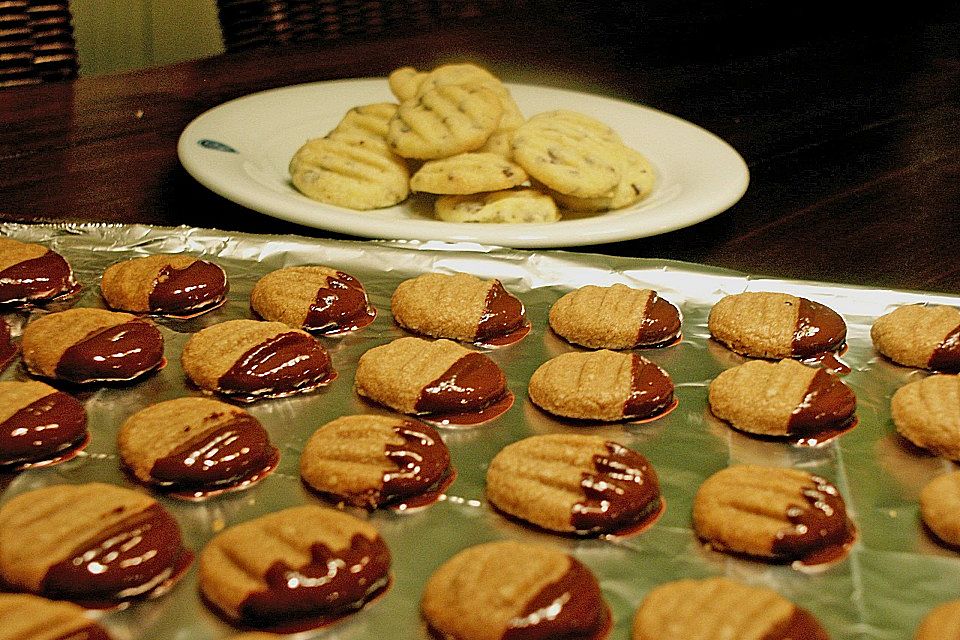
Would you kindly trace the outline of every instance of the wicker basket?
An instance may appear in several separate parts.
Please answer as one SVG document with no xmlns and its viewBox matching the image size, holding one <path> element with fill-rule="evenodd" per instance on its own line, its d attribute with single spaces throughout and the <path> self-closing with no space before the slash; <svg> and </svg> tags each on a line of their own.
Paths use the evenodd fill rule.
<svg viewBox="0 0 960 640">
<path fill-rule="evenodd" d="M 76 78 L 78 70 L 78 59 L 71 21 L 72 16 L 67 2 L 50 0 L 0 0 L 0 87 L 34 84 L 49 81 Z"/>
</svg>

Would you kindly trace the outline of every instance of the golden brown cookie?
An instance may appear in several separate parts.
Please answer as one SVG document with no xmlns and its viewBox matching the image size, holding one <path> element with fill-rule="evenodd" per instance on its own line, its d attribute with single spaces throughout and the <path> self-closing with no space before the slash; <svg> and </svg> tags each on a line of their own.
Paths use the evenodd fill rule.
<svg viewBox="0 0 960 640">
<path fill-rule="evenodd" d="M 314 490 L 351 505 L 370 508 L 398 502 L 424 493 L 437 485 L 450 474 L 450 453 L 436 430 L 425 424 L 395 416 L 353 415 L 338 418 L 322 426 L 310 437 L 300 457 L 301 478 Z"/>
<path fill-rule="evenodd" d="M 449 195 L 437 197 L 434 207 L 435 214 L 438 219 L 449 222 L 466 223 L 552 223 L 561 219 L 556 204 L 550 196 L 536 189 L 528 188 L 519 188 L 510 190 L 464 195 Z"/>
<path fill-rule="evenodd" d="M 952 547 L 960 547 L 960 470 L 949 473 L 939 475 L 925 485 L 920 493 L 920 508 L 922 520 L 927 527 L 938 538 Z"/>
<path fill-rule="evenodd" d="M 612 156 L 618 164 L 621 175 L 620 181 L 609 194 L 596 197 L 578 197 L 557 192 L 553 195 L 559 206 L 564 209 L 581 212 L 597 212 L 628 207 L 644 199 L 652 192 L 655 180 L 653 168 L 645 157 L 637 151 L 622 144 L 613 144 Z"/>
<path fill-rule="evenodd" d="M 572 434 L 551 434 L 530 437 L 511 444 L 501 450 L 489 463 L 486 478 L 486 496 L 500 511 L 548 530 L 569 533 L 591 534 L 616 532 L 641 526 L 660 514 L 662 502 L 657 475 L 649 461 L 639 453 L 599 436 Z"/>
<path fill-rule="evenodd" d="M 101 294 L 111 308 L 124 311 L 170 315 L 194 314 L 217 307 L 225 301 L 229 287 L 226 274 L 222 268 L 214 263 L 181 254 L 160 254 L 123 261 L 112 265 L 105 270 L 101 282 Z"/>
<path fill-rule="evenodd" d="M 13 239 L 0 237 L 0 304 L 40 303 L 75 292 L 79 287 L 76 281 L 71 267 L 61 255 L 39 244 L 21 242 Z"/>
<path fill-rule="evenodd" d="M 355 107 L 349 110 L 343 118 L 327 137 L 334 139 L 359 142 L 361 146 L 368 146 L 383 152 L 388 150 L 386 138 L 389 122 L 396 113 L 398 105 L 391 103 L 375 103 Z"/>
<path fill-rule="evenodd" d="M 636 289 L 620 284 L 615 284 L 609 287 L 587 285 L 565 294 L 552 305 L 549 314 L 549 322 L 551 329 L 569 342 L 594 349 L 626 349 L 657 346 L 672 343 L 679 338 L 681 330 L 681 316 L 678 308 L 651 289 Z"/>
<path fill-rule="evenodd" d="M 637 354 L 602 350 L 590 352 L 569 352 L 556 357 L 541 365 L 531 376 L 528 389 L 530 400 L 545 411 L 561 417 L 595 421 L 616 421 L 628 419 L 648 418 L 668 410 L 674 403 L 674 385 L 668 374 L 656 364 Z"/>
<path fill-rule="evenodd" d="M 111 640 L 105 630 L 85 615 L 85 609 L 67 602 L 58 602 L 32 595 L 2 593 L 0 597 L 0 640 Z"/>
<path fill-rule="evenodd" d="M 199 555 L 199 587 L 205 599 L 230 620 L 265 626 L 307 616 L 343 614 L 359 609 L 389 583 L 390 553 L 384 541 L 370 524 L 338 510 L 309 505 L 285 509 L 230 527 L 213 538 Z"/>
<path fill-rule="evenodd" d="M 960 371 L 960 309 L 948 306 L 916 304 L 900 307 L 877 319 L 871 328 L 871 338 L 878 351 L 897 363 L 912 367 L 951 372 Z"/>
<path fill-rule="evenodd" d="M 293 266 L 270 272 L 256 283 L 251 293 L 251 305 L 255 312 L 268 321 L 281 322 L 292 327 L 324 335 L 353 331 L 368 325 L 376 318 L 376 311 L 369 301 L 363 286 L 356 278 L 344 272 L 325 266 Z"/>
<path fill-rule="evenodd" d="M 707 325 L 713 337 L 734 351 L 747 356 L 766 358 L 805 358 L 840 349 L 846 337 L 846 326 L 842 317 L 826 305 L 788 294 L 769 292 L 747 292 L 724 297 L 712 307 Z"/>
<path fill-rule="evenodd" d="M 85 406 L 73 397 L 38 381 L 2 381 L 0 385 L 0 466 L 21 465 L 31 465 L 62 460 L 84 446 L 89 439 Z"/>
<path fill-rule="evenodd" d="M 410 186 L 412 191 L 436 194 L 460 195 L 509 189 L 527 181 L 528 177 L 525 171 L 519 166 L 498 154 L 489 152 L 469 152 L 425 162 L 411 177 Z"/>
<path fill-rule="evenodd" d="M 648 592 L 634 616 L 631 640 L 734 640 L 829 640 L 829 636 L 814 616 L 768 588 L 750 586 L 721 577 L 700 580 L 688 579 L 665 583 Z"/>
<path fill-rule="evenodd" d="M 497 640 L 516 637 L 605 639 L 609 631 L 609 612 L 596 579 L 587 567 L 569 555 L 552 547 L 512 541 L 498 541 L 470 547 L 454 556 L 435 571 L 425 585 L 420 610 L 435 636 L 460 640 Z"/>
<path fill-rule="evenodd" d="M 891 415 L 897 431 L 913 444 L 950 460 L 960 460 L 960 375 L 939 374 L 916 380 L 901 387 L 893 394 L 890 407 Z"/>
<path fill-rule="evenodd" d="M 693 524 L 697 535 L 716 550 L 775 561 L 801 561 L 806 564 L 820 564 L 843 556 L 855 536 L 855 527 L 847 516 L 844 500 L 835 486 L 823 478 L 800 470 L 752 465 L 737 465 L 722 470 L 709 477 L 698 489 L 693 503 Z"/>
<path fill-rule="evenodd" d="M 413 67 L 406 66 L 396 69 L 389 74 L 388 79 L 388 83 L 391 91 L 397 99 L 401 101 L 408 100 L 416 96 L 421 85 L 427 74 L 423 72 L 419 72 Z"/>
<path fill-rule="evenodd" d="M 59 599 L 110 602 L 156 594 L 170 587 L 191 561 L 193 555 L 182 547 L 178 523 L 163 507 L 146 494 L 101 482 L 75 485 L 55 485 L 19 494 L 0 507 L 0 578 L 15 589 Z"/>
<path fill-rule="evenodd" d="M 27 325 L 22 334 L 23 360 L 28 370 L 35 375 L 77 383 L 124 381 L 135 379 L 161 366 L 164 362 L 163 353 L 164 343 L 162 335 L 153 323 L 130 314 L 91 308 L 76 308 L 39 317 Z"/>
<path fill-rule="evenodd" d="M 223 322 L 208 327 L 191 336 L 184 348 L 181 359 L 184 371 L 191 381 L 203 390 L 218 393 L 239 401 L 251 401 L 263 398 L 280 397 L 312 391 L 331 382 L 336 375 L 332 367 L 329 355 L 319 340 L 307 333 L 278 322 L 265 322 L 241 319 Z"/>
<path fill-rule="evenodd" d="M 953 600 L 941 604 L 930 610 L 922 620 L 915 633 L 914 640 L 946 640 L 960 637 L 960 600 Z"/>
</svg>

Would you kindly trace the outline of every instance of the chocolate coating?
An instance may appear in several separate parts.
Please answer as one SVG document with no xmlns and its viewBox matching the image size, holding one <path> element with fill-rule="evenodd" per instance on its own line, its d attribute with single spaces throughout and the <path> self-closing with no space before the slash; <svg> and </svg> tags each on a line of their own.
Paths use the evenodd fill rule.
<svg viewBox="0 0 960 640">
<path fill-rule="evenodd" d="M 103 628 L 95 624 L 91 624 L 90 626 L 80 629 L 65 636 L 55 639 L 56 640 L 112 640 Z"/>
<path fill-rule="evenodd" d="M 87 436 L 87 418 L 84 406 L 70 395 L 57 391 L 35 401 L 15 413 L 0 425 L 0 465 L 48 460 L 86 440 Z"/>
<path fill-rule="evenodd" d="M 841 426 L 850 421 L 856 409 L 856 398 L 853 392 L 835 376 L 828 373 L 822 369 L 818 369 L 810 383 L 802 402 L 790 417 L 787 427 L 788 434 L 809 434 L 821 432 Z"/>
<path fill-rule="evenodd" d="M 673 304 L 653 293 L 648 298 L 644 314 L 644 318 L 639 329 L 636 341 L 636 346 L 657 346 L 670 343 L 679 338 L 681 327 L 681 320 L 679 311 Z"/>
<path fill-rule="evenodd" d="M 0 318 L 0 372 L 12 361 L 18 352 L 18 348 L 12 339 L 9 325 L 5 319 Z"/>
<path fill-rule="evenodd" d="M 348 274 L 338 271 L 335 277 L 328 278 L 327 287 L 318 288 L 315 301 L 311 304 L 303 324 L 305 330 L 322 333 L 333 333 L 361 328 L 372 322 L 377 314 L 369 303 L 366 293 L 359 281 Z"/>
<path fill-rule="evenodd" d="M 651 513 L 661 500 L 657 475 L 647 459 L 640 454 L 609 440 L 605 445 L 609 453 L 605 456 L 597 455 L 592 458 L 596 473 L 584 473 L 581 482 L 585 499 L 575 505 L 571 517 L 571 523 L 577 531 L 590 532 L 608 532 L 615 531 L 636 523 Z"/>
<path fill-rule="evenodd" d="M 405 443 L 401 445 L 387 444 L 386 455 L 397 467 L 397 471 L 385 473 L 378 501 L 380 503 L 421 493 L 439 481 L 448 470 L 450 462 L 449 452 L 436 430 L 427 425 L 407 421 L 403 425 L 394 427 L 394 431 L 404 439 Z"/>
<path fill-rule="evenodd" d="M 218 390 L 226 394 L 232 394 L 265 397 L 275 396 L 310 390 L 328 382 L 333 374 L 329 355 L 320 342 L 311 336 L 298 332 L 284 332 L 258 345 L 245 353 L 218 381 Z"/>
<path fill-rule="evenodd" d="M 632 369 L 632 386 L 630 395 L 624 404 L 624 418 L 642 418 L 649 417 L 667 409 L 674 401 L 674 385 L 671 379 L 659 366 L 637 354 L 633 354 Z"/>
<path fill-rule="evenodd" d="M 478 325 L 475 340 L 480 341 L 505 335 L 510 333 L 522 327 L 525 323 L 524 306 L 520 300 L 506 291 L 498 279 L 494 281 L 487 294 L 484 310 Z"/>
<path fill-rule="evenodd" d="M 168 265 L 162 269 L 149 296 L 149 307 L 152 312 L 180 312 L 193 311 L 217 304 L 223 300 L 228 290 L 228 283 L 224 271 L 217 265 L 207 261 L 197 260 L 185 268 L 177 269 Z"/>
<path fill-rule="evenodd" d="M 855 535 L 853 526 L 847 515 L 844 501 L 836 487 L 820 476 L 812 476 L 813 484 L 804 488 L 802 494 L 807 504 L 791 506 L 786 515 L 790 522 L 795 525 L 793 529 L 780 533 L 772 548 L 774 556 L 786 559 L 795 559 L 814 564 L 839 556 L 844 545 L 852 541 Z"/>
<path fill-rule="evenodd" d="M 49 299 L 63 293 L 71 291 L 76 286 L 71 268 L 64 258 L 55 252 L 49 251 L 39 257 L 25 260 L 0 271 L 0 304 L 5 303 Z"/>
<path fill-rule="evenodd" d="M 795 607 L 792 616 L 784 621 L 764 635 L 762 640 L 830 640 L 827 632 L 822 627 L 817 619 L 807 611 L 799 607 Z"/>
<path fill-rule="evenodd" d="M 797 357 L 811 357 L 841 347 L 846 337 L 846 325 L 842 317 L 832 309 L 822 304 L 800 297 L 797 325 L 792 342 L 792 354 Z"/>
<path fill-rule="evenodd" d="M 929 368 L 937 371 L 952 372 L 960 372 L 960 326 L 951 331 L 948 335 L 936 348 L 931 356 L 928 366 Z"/>
<path fill-rule="evenodd" d="M 447 413 L 476 411 L 490 405 L 506 393 L 506 380 L 503 372 L 492 360 L 480 353 L 469 353 L 457 360 L 446 372 L 423 389 L 415 405 L 415 410 L 419 413 Z"/>
<path fill-rule="evenodd" d="M 163 337 L 153 324 L 138 319 L 96 331 L 65 350 L 56 366 L 55 375 L 59 378 L 70 382 L 81 383 L 100 381 L 121 381 L 133 379 L 159 366 L 163 361 Z"/>
</svg>

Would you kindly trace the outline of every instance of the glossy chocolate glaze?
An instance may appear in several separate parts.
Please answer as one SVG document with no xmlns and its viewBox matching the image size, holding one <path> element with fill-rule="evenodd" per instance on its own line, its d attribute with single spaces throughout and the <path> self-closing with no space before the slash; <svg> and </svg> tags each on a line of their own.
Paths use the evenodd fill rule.
<svg viewBox="0 0 960 640">
<path fill-rule="evenodd" d="M 799 560 L 806 564 L 818 564 L 839 558 L 845 553 L 846 548 L 855 537 L 855 530 L 847 515 L 844 501 L 835 486 L 819 476 L 811 476 L 812 483 L 801 490 L 806 503 L 791 506 L 785 515 L 794 526 L 790 529 L 780 532 L 772 547 L 772 554 L 778 558 Z"/>
<path fill-rule="evenodd" d="M 476 411 L 482 409 L 504 396 L 506 392 L 506 381 L 504 373 L 491 359 L 480 353 L 469 353 L 457 360 L 446 372 L 423 389 L 415 405 L 415 411 L 419 413 L 450 413 Z"/>
<path fill-rule="evenodd" d="M 302 566 L 292 567 L 283 562 L 276 562 L 268 568 L 264 577 L 267 590 L 251 593 L 240 606 L 242 617 L 256 621 L 274 621 L 288 617 L 305 616 L 318 613 L 331 614 L 359 608 L 389 581 L 390 553 L 385 543 L 379 536 L 371 540 L 360 534 L 354 534 L 349 547 L 335 552 L 319 542 L 311 546 L 311 560 Z"/>
<path fill-rule="evenodd" d="M 216 305 L 222 301 L 228 292 L 228 283 L 224 272 L 218 265 L 198 259 L 184 269 L 176 269 L 169 265 L 162 269 L 149 296 L 149 307 L 152 312 L 180 312 L 193 311 Z"/>
<path fill-rule="evenodd" d="M 800 298 L 797 323 L 792 342 L 792 354 L 797 357 L 810 357 L 824 352 L 836 350 L 842 346 L 846 337 L 846 326 L 843 318 L 832 309 L 822 304 L 804 298 Z"/>
<path fill-rule="evenodd" d="M 233 394 L 252 397 L 262 397 L 281 396 L 314 389 L 330 381 L 335 376 L 328 353 L 318 340 L 306 334 L 298 332 L 284 332 L 257 345 L 240 357 L 218 381 L 218 391 L 229 395 Z"/>
<path fill-rule="evenodd" d="M 638 333 L 635 346 L 651 347 L 672 344 L 680 337 L 681 327 L 681 321 L 679 310 L 671 303 L 653 293 L 648 299 L 643 318 Z"/>
<path fill-rule="evenodd" d="M 103 628 L 98 625 L 90 623 L 91 625 L 68 633 L 67 635 L 60 636 L 51 640 L 112 640 Z"/>
<path fill-rule="evenodd" d="M 507 292 L 498 279 L 494 281 L 487 294 L 484 309 L 479 322 L 474 340 L 480 342 L 509 334 L 523 327 L 526 322 L 524 306 L 518 298 Z"/>
<path fill-rule="evenodd" d="M 48 299 L 75 289 L 76 285 L 71 268 L 64 258 L 55 252 L 50 251 L 39 257 L 25 260 L 0 271 L 0 304 L 13 302 Z"/>
<path fill-rule="evenodd" d="M 948 334 L 946 338 L 938 345 L 931 356 L 928 366 L 929 368 L 938 371 L 951 372 L 960 372 L 960 325 Z"/>
<path fill-rule="evenodd" d="M 575 504 L 571 516 L 571 524 L 579 532 L 613 532 L 635 524 L 656 511 L 660 501 L 660 490 L 657 476 L 650 463 L 644 456 L 617 443 L 610 441 L 604 443 L 608 453 L 604 455 L 594 455 L 593 460 L 595 473 L 583 472 L 581 482 L 585 499 Z"/>
<path fill-rule="evenodd" d="M 39 461 L 51 458 L 85 441 L 87 437 L 87 418 L 84 406 L 70 395 L 57 391 L 39 399 L 22 408 L 0 424 L 0 465 Z"/>
<path fill-rule="evenodd" d="M 763 636 L 761 640 L 829 640 L 829 636 L 814 616 L 801 607 L 795 607 L 792 616 L 786 619 Z"/>
<path fill-rule="evenodd" d="M 624 418 L 643 418 L 652 416 L 668 409 L 674 403 L 674 385 L 671 379 L 659 366 L 637 354 L 632 354 L 632 383 L 631 394 L 624 404 Z"/>
<path fill-rule="evenodd" d="M 163 361 L 164 339 L 154 324 L 139 320 L 131 321 L 96 331 L 65 350 L 56 366 L 55 373 L 58 378 L 71 382 L 80 383 L 99 381 L 120 381 L 133 379 L 161 365 Z"/>
<path fill-rule="evenodd" d="M 814 434 L 836 429 L 852 419 L 856 408 L 856 398 L 853 392 L 836 377 L 819 368 L 810 383 L 801 403 L 792 413 L 787 426 L 787 434 Z"/>
<path fill-rule="evenodd" d="M 17 345 L 13 342 L 9 325 L 4 318 L 0 318 L 0 371 L 1 373 L 17 354 L 18 350 Z"/>
<path fill-rule="evenodd" d="M 449 468 L 450 460 L 449 452 L 436 430 L 427 425 L 406 421 L 403 425 L 395 426 L 394 431 L 405 440 L 403 445 L 387 444 L 385 450 L 386 456 L 396 465 L 397 469 L 384 474 L 382 487 L 375 502 L 381 503 L 422 493 L 441 480 Z"/>
<path fill-rule="evenodd" d="M 334 333 L 359 329 L 371 323 L 376 318 L 376 311 L 369 303 L 366 293 L 359 281 L 348 274 L 338 271 L 336 275 L 328 278 L 327 286 L 318 289 L 315 300 L 311 305 L 304 321 L 303 328 L 308 331 L 322 333 Z"/>
</svg>

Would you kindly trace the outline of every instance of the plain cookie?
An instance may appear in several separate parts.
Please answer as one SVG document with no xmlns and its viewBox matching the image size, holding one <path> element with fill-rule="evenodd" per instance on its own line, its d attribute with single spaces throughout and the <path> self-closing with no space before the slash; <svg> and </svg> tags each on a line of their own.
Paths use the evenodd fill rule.
<svg viewBox="0 0 960 640">
<path fill-rule="evenodd" d="M 960 470 L 949 473 L 939 475 L 925 485 L 920 493 L 920 511 L 923 522 L 939 539 L 953 547 L 960 547 Z"/>
<path fill-rule="evenodd" d="M 905 438 L 920 448 L 926 449 L 939 456 L 952 460 L 960 460 L 960 375 L 939 374 L 923 378 L 904 385 L 895 392 L 891 400 L 890 411 L 896 429 Z"/>
<path fill-rule="evenodd" d="M 914 640 L 945 640 L 960 637 L 960 600 L 954 600 L 939 605 L 930 610 L 923 619 L 918 627 L 914 636 Z"/>
<path fill-rule="evenodd" d="M 487 152 L 470 152 L 425 162 L 410 178 L 410 187 L 412 191 L 436 194 L 460 195 L 509 189 L 520 185 L 528 180 L 526 172 L 518 165 L 495 153 Z"/>
<path fill-rule="evenodd" d="M 560 220 L 560 215 L 555 202 L 550 196 L 538 190 L 529 188 L 519 188 L 510 190 L 464 195 L 448 195 L 438 197 L 434 204 L 435 215 L 439 220 L 461 223 L 551 223 Z"/>
</svg>

